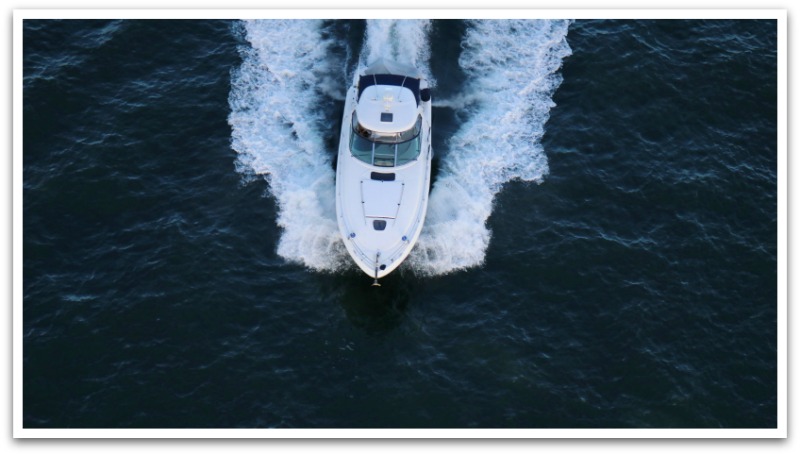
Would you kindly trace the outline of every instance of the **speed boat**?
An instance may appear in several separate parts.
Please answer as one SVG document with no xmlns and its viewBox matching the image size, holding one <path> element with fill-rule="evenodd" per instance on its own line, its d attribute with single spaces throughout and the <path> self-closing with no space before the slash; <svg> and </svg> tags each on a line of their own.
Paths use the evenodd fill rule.
<svg viewBox="0 0 800 455">
<path fill-rule="evenodd" d="M 336 208 L 339 229 L 348 252 L 360 269 L 374 279 L 373 285 L 379 285 L 378 280 L 396 269 L 410 253 L 420 234 L 427 211 L 431 172 L 431 97 L 429 84 L 416 68 L 383 59 L 379 59 L 354 76 L 353 84 L 348 90 L 345 102 L 336 169 Z"/>
</svg>

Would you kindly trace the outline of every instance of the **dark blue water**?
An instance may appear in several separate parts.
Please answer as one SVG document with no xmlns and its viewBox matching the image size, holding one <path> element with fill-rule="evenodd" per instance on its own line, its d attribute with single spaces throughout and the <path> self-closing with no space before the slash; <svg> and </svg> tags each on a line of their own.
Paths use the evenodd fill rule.
<svg viewBox="0 0 800 455">
<path fill-rule="evenodd" d="M 364 22 L 329 22 L 304 53 L 270 56 L 300 62 L 324 42 L 329 50 L 323 65 L 305 68 L 319 85 L 299 84 L 317 100 L 297 116 L 277 102 L 273 111 L 286 120 L 270 127 L 273 116 L 235 116 L 278 95 L 268 82 L 292 96 L 294 75 L 264 66 L 265 78 L 242 90 L 249 63 L 265 55 L 240 23 L 225 21 L 23 21 L 23 424 L 25 428 L 256 427 L 774 428 L 777 424 L 777 21 L 730 20 L 578 21 L 568 25 L 529 23 L 542 36 L 565 36 L 570 52 L 547 52 L 545 77 L 507 55 L 476 73 L 474 60 L 458 58 L 526 42 L 528 25 L 473 36 L 480 23 L 436 20 L 426 31 L 434 90 L 437 184 L 458 175 L 464 149 L 483 172 L 468 187 L 486 186 L 487 193 L 475 193 L 475 219 L 436 217 L 414 260 L 372 288 L 366 275 L 338 260 L 315 268 L 338 251 L 336 242 L 327 243 L 323 216 L 313 230 L 298 230 L 286 181 L 281 162 L 247 161 L 276 144 L 287 144 L 290 158 L 304 157 L 292 144 L 311 136 L 320 171 L 303 179 L 332 172 L 343 92 L 366 44 Z M 506 99 L 502 85 L 465 104 L 477 78 L 495 69 L 508 80 L 536 80 L 529 91 Z M 473 140 L 490 108 L 516 113 L 505 131 L 487 127 L 481 143 Z M 514 167 L 490 153 L 521 136 L 527 141 Z M 443 243 L 434 227 L 449 224 L 458 240 L 488 233 L 485 244 Z M 269 139 L 244 145 L 236 140 L 246 120 Z"/>
</svg>

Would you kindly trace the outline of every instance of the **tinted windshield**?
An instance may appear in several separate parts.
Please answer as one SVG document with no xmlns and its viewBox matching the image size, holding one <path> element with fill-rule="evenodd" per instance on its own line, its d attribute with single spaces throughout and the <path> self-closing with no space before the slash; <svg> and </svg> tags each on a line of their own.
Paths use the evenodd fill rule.
<svg viewBox="0 0 800 455">
<path fill-rule="evenodd" d="M 364 127 L 358 121 L 354 112 L 352 127 L 355 134 L 351 135 L 350 149 L 352 155 L 362 161 L 376 166 L 387 167 L 399 166 L 415 160 L 420 154 L 420 142 L 421 116 L 419 116 L 415 125 L 410 129 L 402 132 L 392 133 L 382 133 L 370 130 Z"/>
</svg>

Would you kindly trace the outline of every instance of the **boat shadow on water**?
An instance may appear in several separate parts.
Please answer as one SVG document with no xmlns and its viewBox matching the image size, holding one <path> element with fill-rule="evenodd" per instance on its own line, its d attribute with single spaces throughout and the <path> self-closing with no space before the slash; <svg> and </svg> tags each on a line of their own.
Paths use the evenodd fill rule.
<svg viewBox="0 0 800 455">
<path fill-rule="evenodd" d="M 399 271 L 380 280 L 381 286 L 372 286 L 371 281 L 359 273 L 348 273 L 344 276 L 339 276 L 325 286 L 325 293 L 343 309 L 348 320 L 357 328 L 371 335 L 381 335 L 389 333 L 399 327 L 405 319 L 412 299 L 416 292 L 416 279 Z"/>
</svg>

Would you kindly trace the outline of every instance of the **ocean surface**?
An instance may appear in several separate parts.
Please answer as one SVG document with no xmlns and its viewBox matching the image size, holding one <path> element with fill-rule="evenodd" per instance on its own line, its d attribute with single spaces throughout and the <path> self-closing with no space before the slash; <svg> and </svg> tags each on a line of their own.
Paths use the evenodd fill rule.
<svg viewBox="0 0 800 455">
<path fill-rule="evenodd" d="M 32 428 L 776 428 L 777 424 L 777 22 L 768 20 L 391 21 L 29 20 L 23 21 L 23 427 Z M 345 91 L 355 72 L 380 54 L 417 65 L 433 82 L 434 179 L 426 225 L 411 257 L 376 289 L 346 254 L 334 219 L 334 166 Z"/>
</svg>

